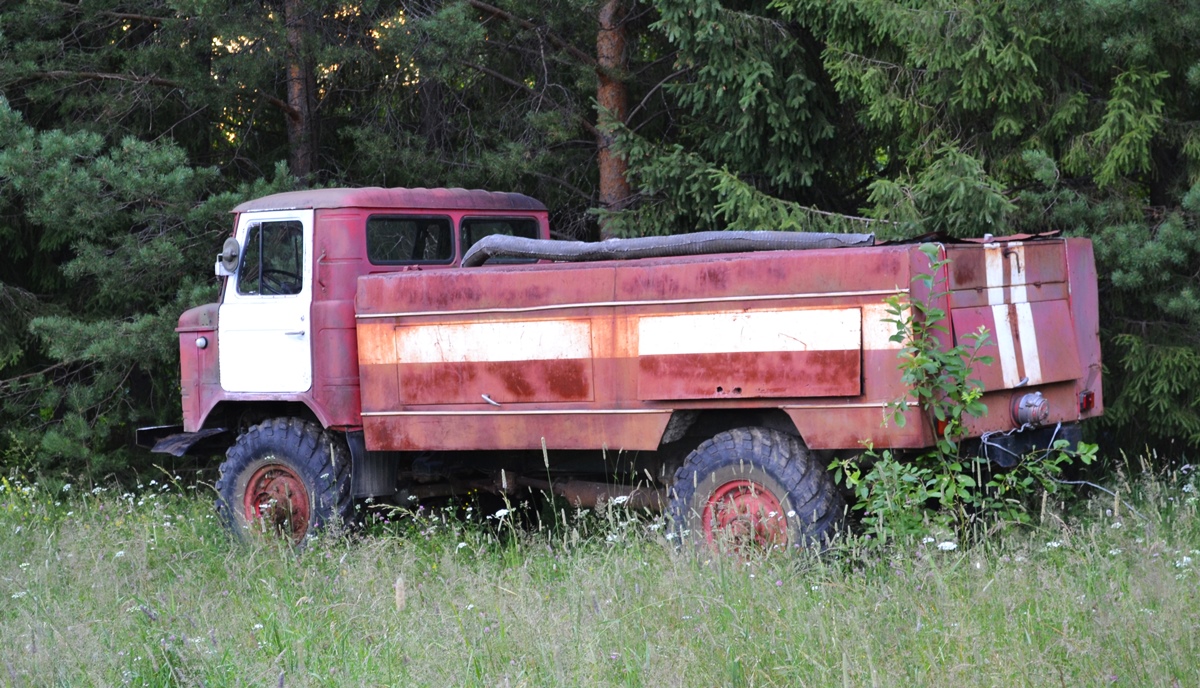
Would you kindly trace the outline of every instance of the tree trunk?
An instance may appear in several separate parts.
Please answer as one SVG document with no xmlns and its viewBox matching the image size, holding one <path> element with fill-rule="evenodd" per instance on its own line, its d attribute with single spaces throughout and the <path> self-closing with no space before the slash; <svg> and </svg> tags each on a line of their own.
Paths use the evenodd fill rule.
<svg viewBox="0 0 1200 688">
<path fill-rule="evenodd" d="M 287 80 L 287 103 L 291 109 L 287 117 L 287 129 L 289 148 L 289 166 L 292 174 L 307 183 L 311 181 L 316 169 L 315 77 L 311 62 L 307 57 L 303 44 L 309 21 L 301 0 L 284 0 L 284 16 L 288 49 Z"/>
<path fill-rule="evenodd" d="M 626 51 L 625 10 L 623 0 L 606 0 L 599 13 L 599 30 L 597 38 L 597 64 L 598 82 L 597 99 L 602 121 L 608 116 L 613 122 L 624 123 L 628 114 L 628 94 L 624 80 L 628 64 Z M 602 125 L 598 141 L 599 183 L 599 199 L 601 208 L 606 211 L 618 211 L 626 207 L 632 195 L 626 176 L 628 164 L 612 152 L 613 135 Z M 601 239 L 612 237 L 607 222 L 602 218 L 600 228 Z"/>
</svg>

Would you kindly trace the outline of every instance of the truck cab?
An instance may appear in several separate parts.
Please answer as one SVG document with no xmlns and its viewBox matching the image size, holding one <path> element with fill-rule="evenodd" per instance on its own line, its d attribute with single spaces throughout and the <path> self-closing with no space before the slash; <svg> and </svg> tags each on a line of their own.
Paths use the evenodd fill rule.
<svg viewBox="0 0 1200 688">
<path fill-rule="evenodd" d="M 459 189 L 336 188 L 281 193 L 249 201 L 234 208 L 234 229 L 217 259 L 215 271 L 222 281 L 219 301 L 185 311 L 179 321 L 183 425 L 139 430 L 139 444 L 177 455 L 217 450 L 229 445 L 229 436 L 274 415 L 300 417 L 343 432 L 361 427 L 354 301 L 358 276 L 392 272 L 438 271 L 458 266 L 466 251 L 485 236 L 500 234 L 529 238 L 549 238 L 548 212 L 543 203 L 521 194 Z"/>
</svg>

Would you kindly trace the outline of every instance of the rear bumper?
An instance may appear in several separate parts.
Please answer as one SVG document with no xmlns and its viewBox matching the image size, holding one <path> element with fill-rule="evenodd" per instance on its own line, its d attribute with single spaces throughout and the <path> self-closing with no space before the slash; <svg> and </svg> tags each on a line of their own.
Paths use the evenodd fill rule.
<svg viewBox="0 0 1200 688">
<path fill-rule="evenodd" d="M 1072 422 L 1021 430 L 987 433 L 978 439 L 978 454 L 992 463 L 1004 468 L 1013 467 L 1024 457 L 1032 453 L 1048 451 L 1058 440 L 1068 441 L 1068 450 L 1074 450 L 1083 438 L 1080 423 Z"/>
</svg>

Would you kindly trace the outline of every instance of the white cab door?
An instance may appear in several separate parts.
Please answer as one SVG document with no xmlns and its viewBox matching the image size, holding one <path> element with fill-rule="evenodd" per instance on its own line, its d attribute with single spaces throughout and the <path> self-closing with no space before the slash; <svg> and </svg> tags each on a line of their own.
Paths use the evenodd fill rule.
<svg viewBox="0 0 1200 688">
<path fill-rule="evenodd" d="M 313 228 L 313 210 L 247 213 L 240 215 L 236 236 L 242 248 L 238 273 L 229 277 L 219 313 L 219 358 L 221 385 L 228 392 L 289 394 L 307 391 L 312 386 L 311 323 Z"/>
</svg>

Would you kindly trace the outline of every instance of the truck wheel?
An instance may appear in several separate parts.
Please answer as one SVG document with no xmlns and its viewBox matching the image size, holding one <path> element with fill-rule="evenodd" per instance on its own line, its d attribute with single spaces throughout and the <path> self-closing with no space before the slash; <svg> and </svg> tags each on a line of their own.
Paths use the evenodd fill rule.
<svg viewBox="0 0 1200 688">
<path fill-rule="evenodd" d="M 825 544 L 834 536 L 843 519 L 845 502 L 825 467 L 808 451 L 799 438 L 774 430 L 754 427 L 735 429 L 720 433 L 704 442 L 691 453 L 676 474 L 676 481 L 671 489 L 669 510 L 676 533 L 692 543 L 717 548 L 730 547 L 736 550 L 759 548 L 767 550 Z"/>
<path fill-rule="evenodd" d="M 342 522 L 348 517 L 351 508 L 350 463 L 349 453 L 344 441 L 315 424 L 292 418 L 275 418 L 249 428 L 228 451 L 217 482 L 217 507 L 227 527 L 240 538 L 251 532 L 277 533 L 295 543 L 300 543 L 309 534 L 324 526 Z"/>
</svg>

